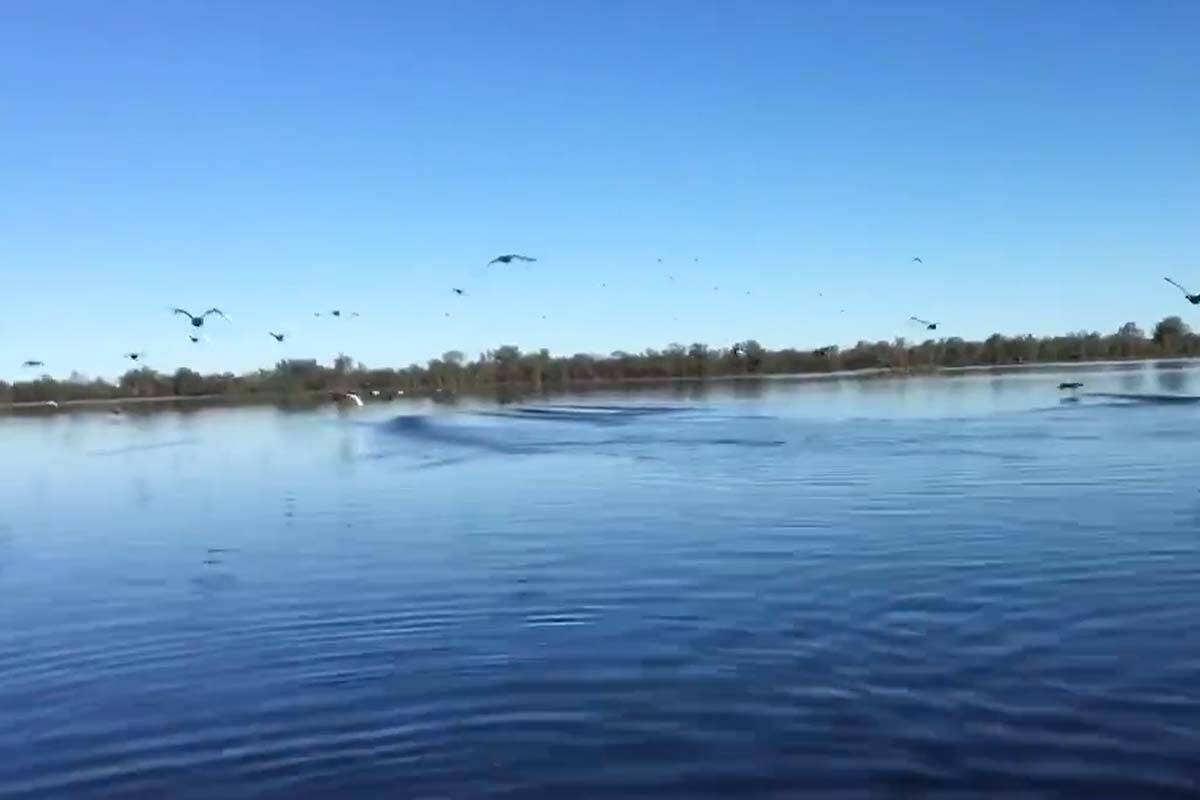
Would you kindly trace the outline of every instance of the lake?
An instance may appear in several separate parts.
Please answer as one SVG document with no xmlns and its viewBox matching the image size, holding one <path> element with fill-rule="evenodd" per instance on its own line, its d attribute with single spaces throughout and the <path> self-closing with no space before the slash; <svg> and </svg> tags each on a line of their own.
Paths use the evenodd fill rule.
<svg viewBox="0 0 1200 800">
<path fill-rule="evenodd" d="M 1166 400 L 1200 389 L 1194 365 L 1139 364 L 902 379 L 740 381 L 626 389 L 502 405 L 394 403 L 300 412 L 262 408 L 0 416 L 0 797 L 249 797 L 594 798 L 990 795 L 1057 797 L 1195 796 L 1200 776 L 1200 405 Z M 1063 402 L 1062 379 L 1087 383 L 1076 402 Z"/>
</svg>

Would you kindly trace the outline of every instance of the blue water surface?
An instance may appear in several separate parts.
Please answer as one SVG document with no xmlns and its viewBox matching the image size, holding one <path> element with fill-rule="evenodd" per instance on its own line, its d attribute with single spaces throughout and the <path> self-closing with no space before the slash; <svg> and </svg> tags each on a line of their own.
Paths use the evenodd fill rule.
<svg viewBox="0 0 1200 800">
<path fill-rule="evenodd" d="M 1200 384 L 1193 366 L 1171 364 L 823 381 L 782 379 L 629 388 L 507 403 L 390 403 L 302 412 L 260 408 L 134 413 L 68 413 L 0 416 L 0 797 L 267 797 L 576 798 L 871 796 L 1187 797 L 1200 786 L 1200 406 L 1186 400 Z M 1056 389 L 1062 379 L 1086 382 L 1077 398 Z"/>
</svg>

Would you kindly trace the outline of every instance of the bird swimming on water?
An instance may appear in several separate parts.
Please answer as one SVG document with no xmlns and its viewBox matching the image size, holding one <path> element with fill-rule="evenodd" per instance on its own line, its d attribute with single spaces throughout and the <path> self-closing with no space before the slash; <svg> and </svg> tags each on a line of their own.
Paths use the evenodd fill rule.
<svg viewBox="0 0 1200 800">
<path fill-rule="evenodd" d="M 1061 382 L 1058 386 L 1058 390 L 1076 390 L 1083 387 L 1085 385 L 1081 382 Z"/>
<path fill-rule="evenodd" d="M 286 339 L 286 334 L 272 332 L 268 332 L 270 336 L 278 342 L 282 342 Z"/>
<path fill-rule="evenodd" d="M 1164 280 L 1179 289 L 1190 303 L 1194 305 L 1200 305 L 1200 294 L 1192 294 L 1180 284 L 1168 277 L 1164 277 Z"/>
<path fill-rule="evenodd" d="M 503 254 L 495 258 L 488 263 L 489 266 L 496 263 L 509 264 L 514 261 L 531 262 L 536 262 L 536 258 L 518 254 Z"/>
<path fill-rule="evenodd" d="M 910 320 L 925 327 L 928 330 L 937 330 L 938 323 L 922 319 L 915 316 L 910 316 Z"/>
<path fill-rule="evenodd" d="M 203 326 L 207 317 L 214 314 L 218 315 L 228 321 L 228 317 L 219 309 L 214 307 L 207 310 L 202 314 L 198 316 L 192 314 L 184 309 L 175 307 L 172 312 L 177 315 L 181 314 L 189 317 L 192 326 L 198 328 Z"/>
</svg>

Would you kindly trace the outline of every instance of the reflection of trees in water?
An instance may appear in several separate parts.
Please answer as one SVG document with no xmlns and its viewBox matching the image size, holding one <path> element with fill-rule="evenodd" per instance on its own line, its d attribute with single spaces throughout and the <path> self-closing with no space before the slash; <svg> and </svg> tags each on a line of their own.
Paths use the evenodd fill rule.
<svg viewBox="0 0 1200 800">
<path fill-rule="evenodd" d="M 756 399 L 762 397 L 765 393 L 766 389 L 765 384 L 767 382 L 762 379 L 739 379 L 730 381 L 730 394 L 734 397 L 741 399 Z"/>
<path fill-rule="evenodd" d="M 1146 378 L 1144 370 L 1142 365 L 1137 365 L 1136 368 L 1122 368 L 1119 373 L 1118 382 L 1123 391 L 1130 392 L 1135 392 L 1141 390 L 1145 383 Z"/>
<path fill-rule="evenodd" d="M 1156 368 L 1155 375 L 1157 386 L 1163 391 L 1175 393 L 1184 393 L 1190 381 L 1190 372 L 1180 364 L 1158 364 Z"/>
</svg>

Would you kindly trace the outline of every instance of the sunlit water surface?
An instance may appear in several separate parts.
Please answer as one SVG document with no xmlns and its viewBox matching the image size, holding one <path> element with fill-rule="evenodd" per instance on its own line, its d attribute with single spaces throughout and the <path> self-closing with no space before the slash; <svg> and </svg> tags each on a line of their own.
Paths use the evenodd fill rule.
<svg viewBox="0 0 1200 800">
<path fill-rule="evenodd" d="M 1157 398 L 1200 390 L 1192 367 L 1141 367 L 964 374 L 923 379 L 733 382 L 452 408 L 398 403 L 297 413 L 258 408 L 114 415 L 98 413 L 0 418 L 0 797 L 656 797 L 954 794 L 1105 797 L 1188 795 L 1200 783 L 1200 406 Z M 1079 402 L 1062 402 L 1059 380 L 1085 380 Z"/>
</svg>

